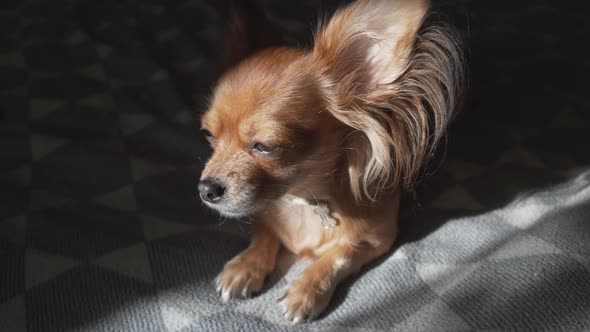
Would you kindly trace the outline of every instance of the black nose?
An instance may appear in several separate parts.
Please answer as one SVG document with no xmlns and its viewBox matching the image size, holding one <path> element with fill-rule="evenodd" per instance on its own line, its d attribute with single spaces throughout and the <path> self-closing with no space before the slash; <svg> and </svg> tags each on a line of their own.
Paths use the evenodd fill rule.
<svg viewBox="0 0 590 332">
<path fill-rule="evenodd" d="M 200 181 L 198 185 L 198 189 L 200 193 L 201 199 L 207 202 L 212 203 L 216 203 L 220 201 L 223 196 L 225 192 L 225 187 L 218 181 L 210 178 L 206 178 Z"/>
</svg>

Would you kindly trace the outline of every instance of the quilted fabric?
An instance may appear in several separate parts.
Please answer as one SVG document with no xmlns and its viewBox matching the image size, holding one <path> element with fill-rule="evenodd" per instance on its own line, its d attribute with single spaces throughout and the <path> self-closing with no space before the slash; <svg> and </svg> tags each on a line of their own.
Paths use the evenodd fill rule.
<svg viewBox="0 0 590 332">
<path fill-rule="evenodd" d="M 584 89 L 589 67 L 585 52 L 575 49 L 589 32 L 583 11 L 540 0 L 530 5 L 516 1 L 458 1 L 449 7 L 467 42 L 470 70 L 470 99 L 451 132 L 444 163 L 423 182 L 415 196 L 404 200 L 401 240 L 393 251 L 339 288 L 326 314 L 313 323 L 295 327 L 284 325 L 275 301 L 283 289 L 304 268 L 306 261 L 293 264 L 285 252 L 265 291 L 256 298 L 221 304 L 211 283 L 225 262 L 247 245 L 248 224 L 220 219 L 201 205 L 195 194 L 199 171 L 209 152 L 197 132 L 197 119 L 216 76 L 225 23 L 219 10 L 200 0 L 161 1 L 5 0 L 0 3 L 0 331 L 276 331 L 280 330 L 355 331 L 590 330 L 590 166 L 589 104 Z M 266 14 L 293 44 L 306 42 L 318 8 L 317 1 L 288 2 L 262 1 Z M 333 9 L 339 1 L 330 1 L 323 9 Z"/>
</svg>

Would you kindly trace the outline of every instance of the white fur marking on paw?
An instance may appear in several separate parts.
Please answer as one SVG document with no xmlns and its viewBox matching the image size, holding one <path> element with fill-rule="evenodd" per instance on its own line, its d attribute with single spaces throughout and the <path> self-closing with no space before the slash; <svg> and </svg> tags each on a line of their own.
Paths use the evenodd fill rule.
<svg viewBox="0 0 590 332">
<path fill-rule="evenodd" d="M 335 272 L 339 272 L 350 267 L 351 263 L 350 259 L 346 258 L 337 258 L 334 262 L 333 267 L 333 271 Z"/>
<path fill-rule="evenodd" d="M 218 277 L 214 279 L 215 288 L 217 293 L 221 293 L 222 288 L 221 283 L 221 281 L 219 277 Z"/>
<path fill-rule="evenodd" d="M 294 324 L 298 324 L 302 323 L 303 319 L 301 315 L 297 315 L 297 316 L 293 318 L 292 323 Z"/>
<path fill-rule="evenodd" d="M 228 302 L 230 299 L 230 290 L 228 289 L 224 289 L 222 293 L 222 294 L 221 298 L 222 302 Z"/>
</svg>

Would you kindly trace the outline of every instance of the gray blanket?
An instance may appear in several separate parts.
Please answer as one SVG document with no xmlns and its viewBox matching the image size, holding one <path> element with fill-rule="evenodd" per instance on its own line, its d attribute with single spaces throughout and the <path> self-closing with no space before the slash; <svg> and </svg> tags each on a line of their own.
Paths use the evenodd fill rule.
<svg viewBox="0 0 590 332">
<path fill-rule="evenodd" d="M 196 119 L 216 74 L 225 24 L 221 11 L 200 1 L 136 1 L 30 0 L 0 2 L 0 331 L 274 331 L 283 329 L 333 331 L 590 330 L 590 152 L 582 143 L 589 142 L 588 102 L 574 77 L 560 77 L 563 63 L 582 71 L 588 60 L 566 50 L 569 42 L 579 42 L 575 34 L 560 35 L 554 15 L 557 11 L 567 17 L 558 25 L 578 32 L 585 15 L 565 11 L 543 0 L 532 6 L 518 3 L 457 1 L 456 11 L 469 19 L 463 31 L 468 40 L 472 77 L 471 101 L 451 134 L 445 163 L 423 181 L 417 193 L 404 199 L 400 238 L 394 250 L 339 287 L 327 312 L 313 323 L 290 328 L 281 320 L 275 299 L 308 262 L 296 262 L 285 252 L 262 295 L 222 305 L 211 283 L 225 262 L 247 246 L 248 225 L 221 219 L 201 206 L 195 194 L 199 171 L 209 151 L 197 134 Z M 294 42 L 306 36 L 316 0 L 281 6 L 279 1 L 263 1 L 266 14 Z M 500 40 L 520 51 L 520 55 L 489 46 Z"/>
</svg>

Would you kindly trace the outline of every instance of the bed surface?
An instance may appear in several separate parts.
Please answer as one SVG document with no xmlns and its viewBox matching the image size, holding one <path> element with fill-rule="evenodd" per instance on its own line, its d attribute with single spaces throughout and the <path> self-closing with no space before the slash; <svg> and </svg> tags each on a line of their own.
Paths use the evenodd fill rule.
<svg viewBox="0 0 590 332">
<path fill-rule="evenodd" d="M 401 237 L 394 251 L 339 288 L 326 314 L 314 323 L 290 328 L 281 321 L 276 301 L 284 287 L 303 269 L 305 261 L 290 267 L 290 256 L 285 253 L 265 292 L 252 299 L 222 304 L 211 283 L 226 261 L 247 246 L 247 225 L 220 219 L 202 206 L 196 196 L 198 173 L 209 151 L 198 135 L 196 120 L 217 73 L 219 44 L 224 34 L 223 14 L 200 0 L 162 1 L 27 1 L 2 1 L 0 8 L 0 331 L 276 331 L 284 329 L 338 331 L 590 330 L 590 113 L 584 79 L 590 66 L 584 52 L 576 49 L 589 30 L 582 29 L 585 14 L 542 1 L 529 5 L 505 1 L 460 1 L 453 7 L 466 42 L 470 61 L 470 98 L 448 139 L 445 163 L 430 177 L 422 182 L 415 199 L 406 199 L 402 210 Z M 265 1 L 267 15 L 294 41 L 307 33 L 309 24 L 296 20 L 312 10 L 313 0 L 287 8 L 278 1 Z"/>
</svg>

